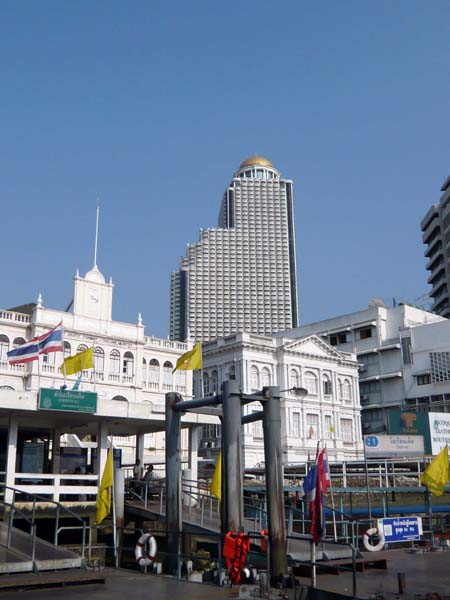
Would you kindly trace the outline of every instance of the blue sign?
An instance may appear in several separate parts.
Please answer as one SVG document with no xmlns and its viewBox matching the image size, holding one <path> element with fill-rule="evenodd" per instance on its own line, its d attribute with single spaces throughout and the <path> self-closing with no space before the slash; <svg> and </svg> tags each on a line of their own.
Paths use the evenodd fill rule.
<svg viewBox="0 0 450 600">
<path fill-rule="evenodd" d="M 422 533 L 422 521 L 421 517 L 412 516 L 410 517 L 386 518 L 378 520 L 378 527 L 384 534 L 386 543 L 410 541 L 419 540 Z"/>
<path fill-rule="evenodd" d="M 375 436 L 367 436 L 365 439 L 365 445 L 371 448 L 373 447 L 377 447 L 379 445 L 379 441 L 377 437 Z"/>
</svg>

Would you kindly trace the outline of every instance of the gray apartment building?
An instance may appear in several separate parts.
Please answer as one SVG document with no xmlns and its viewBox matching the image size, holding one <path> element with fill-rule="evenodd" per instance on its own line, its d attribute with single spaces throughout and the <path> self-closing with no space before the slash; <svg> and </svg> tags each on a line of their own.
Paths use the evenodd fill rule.
<svg viewBox="0 0 450 600">
<path fill-rule="evenodd" d="M 433 299 L 432 312 L 450 318 L 450 177 L 448 177 L 440 189 L 443 193 L 438 204 L 432 205 L 421 222 L 422 238 L 427 247 L 424 254 L 428 259 L 426 267 L 430 272 L 427 282 L 433 286 L 430 295 Z"/>
<path fill-rule="evenodd" d="M 266 158 L 255 156 L 244 161 L 234 175 L 223 196 L 219 212 L 217 228 L 201 229 L 198 243 L 188 244 L 186 256 L 181 258 L 179 269 L 171 274 L 170 322 L 170 339 L 185 341 L 188 337 L 196 342 L 210 340 L 239 332 L 266 335 L 298 326 L 298 308 L 293 193 L 293 181 L 282 178 L 279 171 Z"/>
</svg>

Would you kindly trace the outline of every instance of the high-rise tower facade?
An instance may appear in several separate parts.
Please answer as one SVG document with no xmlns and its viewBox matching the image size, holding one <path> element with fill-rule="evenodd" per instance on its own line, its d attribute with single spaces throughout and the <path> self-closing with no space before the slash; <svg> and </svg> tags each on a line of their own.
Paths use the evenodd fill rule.
<svg viewBox="0 0 450 600">
<path fill-rule="evenodd" d="M 430 295 L 433 299 L 432 311 L 444 317 L 450 318 L 450 177 L 448 177 L 441 188 L 442 194 L 439 204 L 433 204 L 421 222 L 422 236 L 423 241 L 427 246 L 424 255 L 429 259 L 425 268 L 431 272 L 427 282 L 433 286 Z"/>
<path fill-rule="evenodd" d="M 199 242 L 188 245 L 186 257 L 181 258 L 179 270 L 171 274 L 170 337 L 174 340 L 185 340 L 189 337 L 197 342 L 241 332 L 265 335 L 298 326 L 298 308 L 294 217 L 292 180 L 284 179 L 267 159 L 256 156 L 242 162 L 224 194 L 219 213 L 218 228 L 201 229 Z"/>
</svg>

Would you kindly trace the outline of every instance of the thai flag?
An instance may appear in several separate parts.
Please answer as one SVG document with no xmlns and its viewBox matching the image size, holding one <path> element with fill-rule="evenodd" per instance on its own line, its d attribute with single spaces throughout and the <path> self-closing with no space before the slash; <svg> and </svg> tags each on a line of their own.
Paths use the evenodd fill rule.
<svg viewBox="0 0 450 600">
<path fill-rule="evenodd" d="M 61 323 L 48 332 L 40 336 L 36 337 L 17 348 L 12 350 L 7 353 L 7 359 L 10 364 L 19 364 L 37 360 L 40 354 L 46 354 L 52 352 L 63 351 L 62 338 L 62 323 Z"/>
<path fill-rule="evenodd" d="M 317 453 L 315 463 L 308 473 L 304 481 L 303 486 L 304 492 L 310 494 L 309 508 L 311 523 L 311 534 L 315 543 L 318 544 L 323 538 L 325 534 L 325 516 L 323 504 L 323 494 L 327 493 L 331 484 L 328 463 L 325 449 Z"/>
</svg>

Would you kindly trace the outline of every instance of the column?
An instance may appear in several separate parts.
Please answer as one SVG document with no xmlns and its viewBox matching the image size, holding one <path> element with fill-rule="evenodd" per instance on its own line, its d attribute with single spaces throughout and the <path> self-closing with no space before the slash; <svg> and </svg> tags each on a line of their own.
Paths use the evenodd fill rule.
<svg viewBox="0 0 450 600">
<path fill-rule="evenodd" d="M 191 480 L 196 483 L 198 479 L 198 450 L 200 430 L 200 426 L 197 426 L 189 428 L 188 455 L 188 467 L 191 473 Z"/>
<path fill-rule="evenodd" d="M 52 441 L 52 474 L 60 474 L 60 446 L 61 430 L 57 428 L 53 430 Z"/>
<path fill-rule="evenodd" d="M 98 422 L 97 437 L 97 472 L 99 476 L 99 485 L 100 483 L 102 474 L 103 474 L 107 458 L 108 443 L 107 445 L 108 426 L 107 422 L 103 421 Z"/>
<path fill-rule="evenodd" d="M 17 448 L 18 421 L 15 416 L 10 416 L 8 426 L 7 450 L 6 471 L 6 475 L 5 482 L 7 487 L 14 487 L 15 485 L 16 462 Z M 11 503 L 13 498 L 13 491 L 9 489 L 5 489 L 5 501 Z"/>
<path fill-rule="evenodd" d="M 138 433 L 136 436 L 136 441 L 135 456 L 136 460 L 139 459 L 142 466 L 144 465 L 144 460 L 145 438 L 145 434 L 143 433 Z"/>
</svg>

